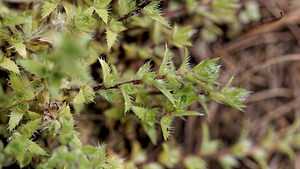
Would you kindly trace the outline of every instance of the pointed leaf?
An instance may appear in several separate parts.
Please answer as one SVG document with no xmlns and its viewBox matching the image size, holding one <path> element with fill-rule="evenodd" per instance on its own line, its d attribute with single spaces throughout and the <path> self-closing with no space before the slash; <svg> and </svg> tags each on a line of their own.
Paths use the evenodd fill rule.
<svg viewBox="0 0 300 169">
<path fill-rule="evenodd" d="M 166 21 L 164 17 L 163 17 L 159 14 L 152 14 L 154 15 L 150 15 L 150 17 L 163 25 L 169 28 L 171 28 L 171 27 L 167 21 Z"/>
<path fill-rule="evenodd" d="M 53 12 L 57 5 L 58 4 L 56 4 L 49 2 L 45 2 L 43 5 L 42 14 L 42 18 L 44 18 L 48 16 L 51 12 Z"/>
<path fill-rule="evenodd" d="M 75 18 L 75 26 L 81 30 L 83 31 L 90 32 L 91 32 L 91 29 L 90 29 L 96 22 L 96 20 L 90 15 L 92 14 L 82 13 L 78 15 Z"/>
<path fill-rule="evenodd" d="M 74 104 L 83 104 L 85 102 L 85 98 L 83 92 L 83 91 L 81 88 L 80 90 L 76 96 L 73 101 Z"/>
<path fill-rule="evenodd" d="M 144 13 L 142 14 L 149 16 L 153 19 L 167 27 L 170 28 L 170 26 L 168 22 L 160 15 L 161 12 L 159 11 L 158 6 L 160 2 L 161 1 L 153 1 L 145 7 L 142 12 Z"/>
<path fill-rule="evenodd" d="M 13 73 L 11 73 L 9 77 L 11 86 L 16 93 L 18 97 L 22 98 L 24 93 L 23 92 L 24 88 L 23 84 L 19 78 L 18 76 Z"/>
<path fill-rule="evenodd" d="M 37 155 L 47 155 L 47 154 L 39 145 L 32 141 L 28 139 L 27 138 L 25 145 L 26 143 L 27 147 L 28 151 L 29 151 L 34 154 Z"/>
<path fill-rule="evenodd" d="M 11 131 L 18 125 L 22 118 L 25 113 L 25 112 L 17 108 L 16 108 L 11 112 L 9 121 L 8 126 L 9 124 L 9 131 Z"/>
<path fill-rule="evenodd" d="M 176 102 L 176 101 L 173 96 L 170 92 L 170 91 L 167 90 L 165 86 L 161 86 L 159 83 L 155 83 L 154 86 L 162 92 L 169 100 L 173 105 L 175 107 L 177 107 Z M 157 80 L 154 82 L 158 82 L 162 80 Z"/>
<path fill-rule="evenodd" d="M 27 111 L 27 115 L 32 119 L 30 120 L 35 120 L 41 118 L 42 116 L 42 115 L 32 111 L 28 110 Z"/>
<path fill-rule="evenodd" d="M 33 74 L 37 75 L 41 77 L 45 77 L 47 74 L 47 68 L 43 65 L 40 63 L 36 61 L 30 60 L 18 60 L 18 63 L 27 71 Z"/>
<path fill-rule="evenodd" d="M 89 85 L 85 85 L 83 89 L 83 93 L 85 98 L 85 102 L 89 103 L 94 101 L 95 93 L 93 89 L 93 87 L 92 89 Z"/>
<path fill-rule="evenodd" d="M 165 52 L 163 58 L 163 60 L 160 66 L 158 73 L 158 75 L 163 75 L 167 74 L 169 70 L 168 65 L 168 64 L 170 60 L 170 51 L 166 45 L 165 50 Z"/>
<path fill-rule="evenodd" d="M 130 97 L 126 91 L 125 92 L 124 85 L 121 85 L 120 89 L 124 99 L 124 103 L 125 107 L 124 114 L 130 110 L 131 106 L 131 102 Z"/>
<path fill-rule="evenodd" d="M 110 72 L 110 68 L 108 64 L 103 60 L 99 58 L 98 59 L 101 65 L 103 74 L 103 83 L 106 88 L 111 87 L 109 80 L 111 70 Z"/>
<path fill-rule="evenodd" d="M 8 58 L 4 57 L 4 59 L 3 57 L 1 61 L 0 59 L 0 67 L 1 67 L 8 70 L 13 72 L 17 74 L 21 73 L 20 72 L 18 67 L 15 63 L 14 61 L 13 61 Z"/>
<path fill-rule="evenodd" d="M 112 0 L 94 0 L 94 6 L 97 8 L 104 8 L 108 6 Z"/>
<path fill-rule="evenodd" d="M 108 13 L 107 9 L 99 9 L 95 8 L 95 10 L 99 17 L 107 24 L 108 18 Z"/>
<path fill-rule="evenodd" d="M 109 89 L 105 90 L 99 90 L 98 93 L 108 101 L 113 103 L 117 103 L 121 101 L 119 100 L 122 100 L 122 96 L 120 90 L 116 89 Z"/>
<path fill-rule="evenodd" d="M 21 127 L 21 131 L 23 135 L 23 136 L 28 137 L 28 138 L 32 136 L 33 133 L 37 131 L 40 127 L 41 122 L 42 122 L 41 118 L 37 118 L 39 119 L 33 120 L 31 121 Z"/>
<path fill-rule="evenodd" d="M 170 116 L 165 116 L 163 117 L 162 117 L 160 122 L 163 135 L 165 141 L 166 140 L 167 140 L 170 135 L 171 126 L 170 126 L 173 120 L 174 119 Z"/>
<path fill-rule="evenodd" d="M 113 45 L 115 42 L 117 38 L 117 33 L 109 29 L 107 29 L 106 32 L 107 41 L 108 49 L 110 49 Z"/>
<path fill-rule="evenodd" d="M 158 110 L 157 108 L 151 109 L 150 110 L 145 108 L 136 106 L 132 106 L 132 109 L 135 114 L 144 122 L 151 126 L 153 125 L 156 119 L 156 115 Z"/>
<path fill-rule="evenodd" d="M 21 56 L 24 58 L 27 58 L 27 53 L 25 45 L 21 42 L 17 42 L 19 43 L 14 43 L 14 46 L 16 50 L 19 54 Z"/>
<path fill-rule="evenodd" d="M 189 58 L 189 53 L 187 48 L 185 48 L 184 51 L 185 51 L 185 55 L 184 60 L 180 67 L 178 71 L 180 73 L 184 73 L 188 71 L 189 71 L 189 64 L 188 66 L 189 62 L 188 64 Z"/>
</svg>

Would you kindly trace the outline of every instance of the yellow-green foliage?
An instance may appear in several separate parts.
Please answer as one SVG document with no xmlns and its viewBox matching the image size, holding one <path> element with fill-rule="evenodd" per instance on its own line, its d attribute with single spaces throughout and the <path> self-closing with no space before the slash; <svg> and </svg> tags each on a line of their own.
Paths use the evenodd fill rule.
<svg viewBox="0 0 300 169">
<path fill-rule="evenodd" d="M 122 159 L 115 157 L 106 157 L 104 145 L 95 146 L 83 145 L 79 139 L 79 134 L 76 130 L 74 116 L 82 109 L 84 104 L 95 102 L 95 96 L 99 95 L 109 102 L 119 106 L 107 109 L 104 113 L 108 119 L 121 119 L 133 114 L 139 119 L 142 127 L 154 144 L 158 143 L 156 126 L 159 125 L 165 142 L 172 134 L 174 119 L 178 117 L 208 115 L 207 101 L 215 100 L 240 110 L 246 107 L 241 103 L 249 93 L 246 89 L 231 87 L 232 77 L 224 87 L 218 81 L 220 66 L 217 59 L 204 60 L 193 67 L 189 65 L 189 54 L 188 49 L 184 48 L 185 54 L 182 64 L 176 67 L 171 58 L 179 56 L 168 48 L 175 47 L 180 48 L 192 45 L 190 38 L 195 32 L 193 25 L 181 26 L 171 24 L 166 17 L 162 16 L 161 2 L 156 0 L 150 1 L 119 0 L 115 1 L 107 0 L 74 0 L 70 1 L 58 0 L 51 0 L 46 2 L 34 2 L 32 8 L 23 11 L 9 8 L 0 2 L 0 68 L 7 72 L 8 80 L 1 81 L 0 100 L 0 108 L 9 107 L 0 113 L 10 116 L 6 124 L 7 130 L 5 136 L 9 138 L 8 144 L 4 147 L 0 143 L 0 160 L 4 157 L 8 159 L 3 166 L 16 160 L 21 168 L 31 164 L 38 168 L 118 168 L 122 163 Z M 198 1 L 188 0 L 183 8 L 201 18 L 205 18 L 205 23 L 196 18 L 194 20 L 203 26 L 198 34 L 208 41 L 216 39 L 223 32 L 215 25 L 219 23 L 239 23 L 236 11 L 240 6 L 234 0 L 218 0 L 210 2 L 210 9 L 202 7 L 194 8 Z M 182 160 L 180 151 L 172 145 L 165 143 L 158 159 L 160 163 L 152 163 L 145 165 L 154 168 L 159 168 L 163 165 L 170 168 L 181 162 L 188 168 L 205 168 L 205 161 L 198 156 L 187 157 Z M 122 37 L 122 32 L 135 28 L 143 29 L 151 29 L 151 41 L 159 47 L 141 46 L 137 43 L 128 44 Z M 122 69 L 117 63 L 118 48 L 123 48 L 127 58 L 133 58 L 139 55 L 141 59 L 150 58 L 159 68 L 153 69 L 149 61 L 141 66 L 136 72 Z M 236 158 L 243 154 L 248 142 L 243 140 L 232 149 L 232 153 L 217 160 L 227 169 L 237 165 Z M 203 142 L 200 152 L 205 155 L 213 154 L 218 148 L 218 142 L 209 140 L 208 126 L 203 125 Z M 255 20 L 259 18 L 256 8 L 255 4 L 248 4 L 241 16 L 244 22 Z M 93 79 L 90 68 L 92 64 L 98 65 L 97 71 L 101 72 L 102 83 Z M 59 141 L 59 146 L 53 149 L 38 142 L 44 139 L 50 139 Z M 279 148 L 293 159 L 294 155 L 288 144 L 282 143 Z M 199 102 L 206 112 L 199 112 L 188 109 L 191 104 Z M 253 157 L 258 160 L 264 153 L 256 153 Z M 152 101 L 156 102 L 160 105 L 152 106 Z M 258 161 L 263 166 L 265 162 Z M 2 86 L 6 88 L 4 92 Z"/>
</svg>

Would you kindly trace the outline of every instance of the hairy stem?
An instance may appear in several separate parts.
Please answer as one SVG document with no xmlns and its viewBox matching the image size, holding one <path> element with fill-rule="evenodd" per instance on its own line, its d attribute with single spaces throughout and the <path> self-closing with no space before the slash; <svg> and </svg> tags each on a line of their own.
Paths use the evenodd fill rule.
<svg viewBox="0 0 300 169">
<path fill-rule="evenodd" d="M 23 103 L 28 103 L 36 101 L 38 99 L 33 98 L 35 99 L 27 100 L 25 100 L 17 103 L 15 104 L 2 109 L 0 109 L 0 113 L 4 112 L 10 109 Z"/>
<path fill-rule="evenodd" d="M 128 19 L 128 18 L 137 14 L 141 12 L 143 8 L 147 6 L 151 1 L 146 1 L 148 2 L 145 2 L 137 7 L 137 8 L 124 15 L 124 16 L 118 19 L 118 21 L 122 21 Z"/>
</svg>

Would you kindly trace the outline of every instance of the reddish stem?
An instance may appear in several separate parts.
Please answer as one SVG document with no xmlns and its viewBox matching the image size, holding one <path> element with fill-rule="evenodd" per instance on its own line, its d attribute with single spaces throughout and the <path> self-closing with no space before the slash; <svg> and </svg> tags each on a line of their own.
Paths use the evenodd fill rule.
<svg viewBox="0 0 300 169">
<path fill-rule="evenodd" d="M 19 102 L 15 104 L 2 109 L 0 109 L 0 113 L 4 112 L 10 109 L 23 103 L 29 103 L 35 101 L 36 101 L 36 99 L 32 99 L 30 100 L 26 100 Z"/>
</svg>

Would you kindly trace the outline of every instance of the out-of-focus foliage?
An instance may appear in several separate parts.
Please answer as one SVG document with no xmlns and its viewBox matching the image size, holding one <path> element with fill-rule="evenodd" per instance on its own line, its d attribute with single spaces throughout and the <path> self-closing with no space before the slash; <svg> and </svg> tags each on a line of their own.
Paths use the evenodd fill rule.
<svg viewBox="0 0 300 169">
<path fill-rule="evenodd" d="M 183 118 L 187 116 L 199 116 L 210 115 L 206 103 L 211 99 L 239 110 L 245 109 L 243 102 L 249 91 L 231 86 L 233 77 L 224 85 L 219 82 L 220 67 L 218 58 L 204 60 L 193 66 L 189 62 L 189 53 L 186 46 L 192 46 L 191 37 L 195 34 L 211 42 L 224 32 L 216 25 L 223 23 L 233 26 L 229 31 L 238 29 L 241 24 L 259 20 L 260 16 L 257 4 L 249 1 L 243 8 L 234 0 L 197 1 L 187 0 L 183 8 L 192 16 L 195 24 L 183 26 L 176 24 L 172 25 L 161 7 L 161 1 L 106 0 L 93 0 L 78 1 L 51 0 L 43 3 L 32 3 L 32 8 L 20 9 L 10 8 L 0 0 L 0 47 L 0 68 L 4 70 L 8 78 L 0 83 L 0 105 L 3 111 L 1 116 L 10 116 L 2 119 L 5 125 L 1 126 L 1 133 L 9 142 L 5 145 L 0 141 L 0 167 L 10 165 L 16 160 L 20 167 L 31 166 L 38 168 L 134 168 L 140 164 L 145 168 L 172 168 L 181 163 L 187 168 L 206 168 L 205 156 L 216 158 L 225 169 L 236 167 L 239 159 L 250 154 L 262 168 L 268 168 L 264 159 L 266 152 L 274 147 L 294 159 L 293 147 L 299 147 L 299 132 L 297 127 L 285 137 L 275 143 L 271 141 L 272 129 L 260 147 L 253 147 L 252 142 L 243 136 L 231 149 L 219 156 L 220 144 L 217 140 L 211 140 L 208 126 L 203 122 L 202 135 L 202 144 L 200 150 L 195 155 L 184 155 L 178 146 L 168 143 L 173 132 L 175 118 Z M 159 143 L 158 136 L 160 131 L 165 142 L 156 162 L 147 163 L 147 155 L 138 142 L 133 142 L 130 160 L 125 161 L 115 154 L 106 154 L 104 145 L 94 146 L 82 144 L 75 126 L 75 118 L 80 118 L 79 114 L 85 104 L 94 102 L 97 94 L 113 106 L 103 112 L 107 120 L 119 120 L 123 122 L 133 117 L 139 120 L 141 126 L 155 146 Z M 149 31 L 149 46 L 144 46 L 124 40 L 122 33 L 127 30 L 132 37 L 144 30 Z M 123 68 L 129 65 L 121 64 L 118 54 L 123 49 L 125 59 L 148 59 L 154 62 L 146 62 L 135 70 Z M 184 48 L 184 57 L 182 63 L 178 65 L 174 63 L 172 58 L 177 57 L 177 53 L 172 52 L 171 48 Z M 101 80 L 95 79 L 91 71 L 95 64 Z M 192 110 L 191 105 L 203 106 L 203 112 Z M 49 147 L 46 140 L 57 141 L 56 147 Z"/>
</svg>

